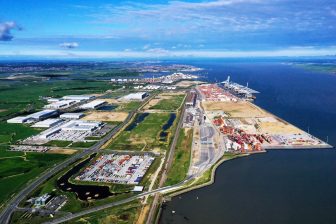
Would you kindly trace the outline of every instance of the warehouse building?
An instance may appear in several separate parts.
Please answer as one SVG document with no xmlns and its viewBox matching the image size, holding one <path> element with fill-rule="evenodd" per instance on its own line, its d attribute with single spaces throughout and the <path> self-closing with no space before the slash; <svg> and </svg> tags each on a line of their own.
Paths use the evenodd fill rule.
<svg viewBox="0 0 336 224">
<path fill-rule="evenodd" d="M 54 128 L 51 128 L 43 132 L 39 135 L 40 138 L 47 139 L 53 136 L 54 137 L 50 139 L 61 140 L 70 140 L 74 141 L 77 140 L 77 142 L 81 138 L 85 138 L 86 136 L 90 136 L 91 133 L 104 125 L 104 123 L 100 122 L 85 121 L 79 120 L 72 120 Z"/>
<path fill-rule="evenodd" d="M 63 121 L 60 119 L 56 118 L 52 119 L 52 118 L 50 119 L 46 119 L 46 120 L 35 123 L 32 127 L 41 128 L 49 128 L 57 125 L 62 123 Z"/>
<path fill-rule="evenodd" d="M 124 97 L 125 100 L 142 100 L 148 96 L 148 93 L 146 92 L 138 92 L 136 93 L 132 93 L 125 96 Z"/>
<path fill-rule="evenodd" d="M 29 123 L 30 118 L 28 117 L 18 116 L 20 117 L 17 117 L 7 120 L 7 123 Z"/>
<path fill-rule="evenodd" d="M 40 111 L 27 116 L 25 116 L 33 119 L 36 121 L 44 120 L 45 119 L 58 114 L 58 111 L 56 110 L 51 110 L 47 109 L 47 110 Z"/>
<path fill-rule="evenodd" d="M 94 99 L 95 97 L 96 96 L 86 95 L 67 95 L 69 96 L 64 96 L 63 99 L 68 100 L 82 101 L 87 100 Z"/>
<path fill-rule="evenodd" d="M 54 102 L 50 104 L 44 106 L 44 108 L 51 109 L 62 109 L 70 107 L 70 106 L 75 104 L 76 103 L 78 102 L 74 100 L 62 100 L 60 101 Z"/>
<path fill-rule="evenodd" d="M 43 120 L 50 117 L 58 114 L 58 111 L 56 110 L 44 110 L 25 116 L 21 116 L 17 117 L 7 120 L 7 123 L 29 123 L 36 122 L 42 120 Z"/>
<path fill-rule="evenodd" d="M 84 114 L 82 113 L 65 113 L 61 115 L 60 116 L 61 119 L 70 120 L 80 119 L 80 118 L 84 117 Z"/>
<path fill-rule="evenodd" d="M 80 107 L 83 109 L 95 109 L 100 107 L 106 104 L 108 102 L 101 100 L 96 100 L 85 104 Z"/>
</svg>

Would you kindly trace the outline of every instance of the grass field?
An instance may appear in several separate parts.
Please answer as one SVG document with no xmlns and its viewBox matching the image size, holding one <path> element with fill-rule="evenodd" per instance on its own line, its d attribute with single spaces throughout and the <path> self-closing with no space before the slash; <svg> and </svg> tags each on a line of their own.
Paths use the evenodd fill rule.
<svg viewBox="0 0 336 224">
<path fill-rule="evenodd" d="M 128 112 L 133 111 L 140 107 L 140 105 L 143 103 L 140 101 L 131 101 L 126 103 L 122 103 L 114 110 L 117 111 L 121 111 Z"/>
<path fill-rule="evenodd" d="M 96 143 L 97 143 L 96 141 L 92 141 L 90 142 L 75 142 L 71 144 L 71 147 L 88 148 L 92 146 Z"/>
<path fill-rule="evenodd" d="M 187 130 L 185 129 L 181 129 L 178 140 L 176 148 L 174 155 L 174 161 L 168 173 L 166 183 L 165 183 L 167 186 L 176 184 L 184 180 L 187 174 L 189 167 L 191 157 L 191 153 L 192 139 L 193 133 L 191 129 Z"/>
<path fill-rule="evenodd" d="M 158 110 L 162 110 L 173 111 L 179 109 L 179 108 L 181 105 L 185 96 L 183 95 L 177 95 L 173 96 L 169 99 L 163 99 L 158 102 L 158 103 L 149 108 L 150 109 Z"/>
<path fill-rule="evenodd" d="M 71 94 L 79 94 L 102 93 L 106 91 L 106 90 L 119 88 L 119 86 L 115 85 L 108 84 L 107 82 L 93 81 L 87 81 L 83 80 L 79 81 L 73 80 L 69 80 L 65 81 L 43 82 L 39 82 L 7 83 L 9 82 L 0 83 L 0 119 L 6 119 L 8 115 L 19 112 L 32 112 L 36 110 L 41 108 L 47 102 L 40 100 L 40 96 L 60 97 Z"/>
<path fill-rule="evenodd" d="M 0 193 L 1 191 L 0 200 L 0 210 L 2 207 L 4 202 L 10 198 L 13 194 L 18 192 L 26 183 L 34 178 L 51 166 L 63 160 L 68 157 L 66 155 L 58 154 L 45 154 L 33 153 L 13 152 L 7 152 L 4 148 L 0 148 Z"/>
<path fill-rule="evenodd" d="M 44 144 L 46 146 L 63 147 L 65 147 L 71 144 L 73 142 L 69 141 L 56 140 L 52 140 Z"/>
<path fill-rule="evenodd" d="M 140 213 L 141 203 L 136 200 L 134 201 L 124 205 L 122 205 L 108 209 L 93 213 L 87 215 L 71 221 L 67 222 L 64 223 L 68 224 L 72 223 L 85 224 L 108 224 L 112 223 L 119 224 L 124 224 L 135 223 L 137 219 L 138 215 L 139 211 Z"/>
<path fill-rule="evenodd" d="M 39 133 L 40 131 L 36 129 L 28 127 L 28 126 L 21 124 L 9 124 L 5 122 L 0 122 L 0 144 L 11 144 L 15 143 L 18 140 L 23 139 L 35 134 Z"/>
<path fill-rule="evenodd" d="M 108 148 L 119 150 L 140 150 L 144 148 L 146 149 L 151 149 L 154 147 L 159 146 L 159 134 L 163 125 L 169 120 L 170 114 L 168 113 L 151 113 L 140 123 L 133 129 L 129 131 L 125 131 L 121 132 Z"/>
</svg>

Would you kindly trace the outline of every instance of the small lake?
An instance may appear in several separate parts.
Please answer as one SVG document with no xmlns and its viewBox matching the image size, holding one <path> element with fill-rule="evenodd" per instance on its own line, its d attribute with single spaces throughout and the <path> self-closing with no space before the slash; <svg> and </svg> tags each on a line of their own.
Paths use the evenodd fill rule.
<svg viewBox="0 0 336 224">
<path fill-rule="evenodd" d="M 111 111 L 118 107 L 117 105 L 106 105 L 101 107 L 100 107 L 96 110 L 101 111 Z"/>
<path fill-rule="evenodd" d="M 176 114 L 172 113 L 171 112 L 169 119 L 162 127 L 162 131 L 160 133 L 160 141 L 164 142 L 167 141 L 168 134 L 167 130 L 172 126 L 176 118 Z"/>
<path fill-rule="evenodd" d="M 142 114 L 137 114 L 136 117 L 132 123 L 128 126 L 127 126 L 125 130 L 127 131 L 131 131 L 132 130 L 136 127 L 138 126 L 138 124 L 142 122 L 149 114 L 150 113 L 140 113 Z"/>
<path fill-rule="evenodd" d="M 93 154 L 87 159 L 81 162 L 75 166 L 59 179 L 57 181 L 57 187 L 63 191 L 72 192 L 76 193 L 77 197 L 81 200 L 96 199 L 103 199 L 113 195 L 116 195 L 109 191 L 109 187 L 105 186 L 83 185 L 79 185 L 73 184 L 69 182 L 69 178 L 78 173 L 84 166 L 88 165 L 91 160 L 97 155 Z"/>
</svg>

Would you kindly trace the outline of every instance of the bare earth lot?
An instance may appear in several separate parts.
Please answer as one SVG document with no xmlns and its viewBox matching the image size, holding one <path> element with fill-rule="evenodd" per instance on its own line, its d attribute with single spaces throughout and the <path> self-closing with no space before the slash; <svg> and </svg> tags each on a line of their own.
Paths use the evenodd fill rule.
<svg viewBox="0 0 336 224">
<path fill-rule="evenodd" d="M 129 113 L 123 112 L 114 112 L 96 111 L 92 111 L 84 117 L 82 118 L 83 120 L 96 121 L 105 121 L 107 122 L 112 121 L 116 121 L 121 122 L 125 120 L 127 118 L 128 114 Z"/>
<path fill-rule="evenodd" d="M 202 102 L 202 105 L 206 111 L 217 111 L 215 110 L 223 111 L 228 114 L 232 117 L 243 117 L 241 118 L 247 117 L 245 118 L 254 117 L 262 117 L 269 116 L 267 112 L 250 103 L 250 102 L 243 101 L 239 102 L 217 102 L 205 101 L 207 102 Z"/>
</svg>

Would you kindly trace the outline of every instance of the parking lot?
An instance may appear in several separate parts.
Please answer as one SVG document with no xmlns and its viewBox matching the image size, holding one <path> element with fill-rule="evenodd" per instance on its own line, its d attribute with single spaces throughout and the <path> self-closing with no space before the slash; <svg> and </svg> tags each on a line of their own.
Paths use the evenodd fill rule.
<svg viewBox="0 0 336 224">
<path fill-rule="evenodd" d="M 95 160 L 94 163 L 89 166 L 83 171 L 74 179 L 82 181 L 103 182 L 107 183 L 130 184 L 139 184 L 148 169 L 154 160 L 154 157 L 147 155 L 122 155 L 110 154 L 102 155 Z"/>
</svg>

